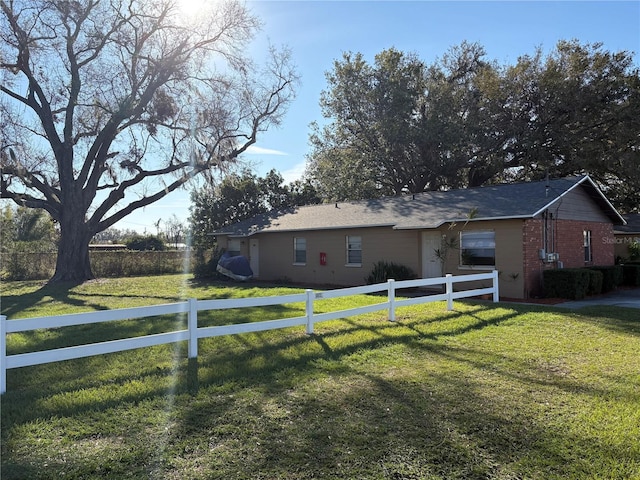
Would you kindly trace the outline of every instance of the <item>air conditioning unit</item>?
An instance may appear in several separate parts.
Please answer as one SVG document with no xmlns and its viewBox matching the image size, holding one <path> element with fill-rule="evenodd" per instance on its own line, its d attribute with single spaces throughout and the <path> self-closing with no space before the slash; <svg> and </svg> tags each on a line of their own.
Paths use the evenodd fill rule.
<svg viewBox="0 0 640 480">
<path fill-rule="evenodd" d="M 558 253 L 547 253 L 546 256 L 546 262 L 550 263 L 558 261 L 559 257 Z"/>
</svg>

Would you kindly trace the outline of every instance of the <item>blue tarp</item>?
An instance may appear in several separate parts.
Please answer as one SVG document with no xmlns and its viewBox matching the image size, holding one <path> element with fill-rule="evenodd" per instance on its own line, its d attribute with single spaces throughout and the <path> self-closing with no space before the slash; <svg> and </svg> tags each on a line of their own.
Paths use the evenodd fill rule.
<svg viewBox="0 0 640 480">
<path fill-rule="evenodd" d="M 253 275 L 248 259 L 243 256 L 232 256 L 225 252 L 219 260 L 217 267 L 218 272 L 235 280 L 242 281 L 249 280 Z"/>
</svg>

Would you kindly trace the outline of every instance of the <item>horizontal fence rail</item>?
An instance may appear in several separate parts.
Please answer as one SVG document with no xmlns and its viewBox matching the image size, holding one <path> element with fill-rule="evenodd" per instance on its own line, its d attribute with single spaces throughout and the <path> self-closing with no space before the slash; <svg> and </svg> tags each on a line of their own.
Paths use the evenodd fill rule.
<svg viewBox="0 0 640 480">
<path fill-rule="evenodd" d="M 188 358 L 198 358 L 198 339 L 220 336 L 285 328 L 305 325 L 307 334 L 312 334 L 316 323 L 383 310 L 388 310 L 388 320 L 395 321 L 396 308 L 438 301 L 446 301 L 448 310 L 453 310 L 453 300 L 483 295 L 492 295 L 494 303 L 499 300 L 498 281 L 498 271 L 489 273 L 454 276 L 449 274 L 443 277 L 402 281 L 389 280 L 385 283 L 323 291 L 307 290 L 303 293 L 280 296 L 205 300 L 192 299 L 176 303 L 46 317 L 10 320 L 0 314 L 0 394 L 6 393 L 6 373 L 8 369 L 30 366 L 177 342 L 188 341 Z M 172 314 L 186 316 L 188 329 L 123 339 L 21 354 L 7 355 L 6 346 L 7 335 L 27 331 L 75 326 L 121 320 L 126 320 Z M 198 327 L 198 312 L 301 303 L 305 303 L 305 316 L 239 324 L 205 327 Z M 372 305 L 323 313 L 314 313 L 315 301 L 386 291 L 386 300 Z M 396 299 L 396 291 L 402 289 L 431 287 L 444 285 L 444 293 Z M 491 280 L 491 287 L 454 291 L 454 283 L 482 281 Z"/>
</svg>

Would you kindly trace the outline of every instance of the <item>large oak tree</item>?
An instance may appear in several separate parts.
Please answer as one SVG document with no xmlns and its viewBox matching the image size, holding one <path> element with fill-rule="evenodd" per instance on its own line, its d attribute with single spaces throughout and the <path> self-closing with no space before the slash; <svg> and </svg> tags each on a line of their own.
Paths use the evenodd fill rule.
<svg viewBox="0 0 640 480">
<path fill-rule="evenodd" d="M 308 159 L 308 173 L 324 197 L 331 199 L 359 198 L 480 185 L 495 182 L 539 179 L 544 177 L 589 173 L 607 192 L 608 197 L 623 211 L 637 211 L 640 205 L 640 74 L 630 52 L 609 52 L 599 44 L 583 45 L 576 41 L 561 41 L 547 56 L 539 49 L 532 55 L 522 55 L 513 66 L 486 60 L 482 46 L 465 43 L 452 49 L 429 66 L 415 56 L 392 49 L 383 51 L 369 65 L 360 54 L 346 53 L 327 74 L 327 87 L 320 99 L 323 115 L 329 121 L 321 128 L 317 126 L 311 136 L 312 151 Z"/>
<path fill-rule="evenodd" d="M 88 249 L 90 239 L 134 211 L 155 202 L 199 176 L 223 169 L 255 142 L 258 134 L 278 122 L 293 96 L 296 79 L 287 50 L 268 49 L 266 65 L 258 67 L 247 57 L 248 43 L 259 29 L 259 22 L 244 5 L 233 0 L 210 1 L 208 9 L 188 17 L 177 0 L 0 0 L 0 123 L 1 196 L 22 206 L 46 210 L 59 225 L 60 240 L 54 281 L 81 281 L 92 278 Z"/>
<path fill-rule="evenodd" d="M 373 197 L 381 195 L 397 195 L 407 191 L 415 193 L 460 185 L 459 174 L 468 167 L 467 131 L 470 124 L 475 125 L 478 119 L 470 113 L 476 99 L 473 81 L 492 66 L 483 60 L 484 50 L 477 44 L 464 43 L 448 52 L 440 61 L 428 66 L 414 54 L 407 54 L 392 48 L 376 55 L 373 64 L 366 62 L 362 54 L 345 53 L 326 76 L 328 88 L 322 92 L 320 103 L 324 117 L 331 120 L 321 128 L 315 124 L 311 137 L 312 151 L 308 158 L 308 173 L 316 182 L 321 193 L 329 199 L 336 200 Z"/>
</svg>

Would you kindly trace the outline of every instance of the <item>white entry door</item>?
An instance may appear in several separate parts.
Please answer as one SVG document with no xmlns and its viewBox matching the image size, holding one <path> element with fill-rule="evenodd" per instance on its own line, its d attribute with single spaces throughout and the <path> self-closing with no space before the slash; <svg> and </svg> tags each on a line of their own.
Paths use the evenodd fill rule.
<svg viewBox="0 0 640 480">
<path fill-rule="evenodd" d="M 438 232 L 422 232 L 422 278 L 427 278 L 440 277 L 442 274 L 440 261 L 436 255 L 435 250 L 441 248 L 441 234 Z"/>
<path fill-rule="evenodd" d="M 259 243 L 258 239 L 250 239 L 250 243 L 249 260 L 251 269 L 254 277 L 259 277 Z"/>
</svg>

